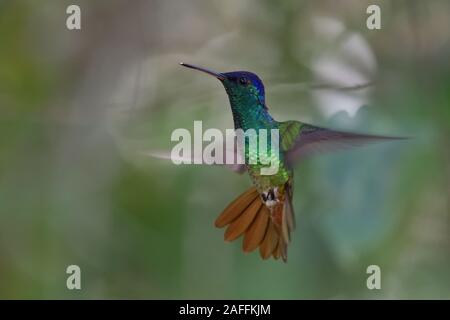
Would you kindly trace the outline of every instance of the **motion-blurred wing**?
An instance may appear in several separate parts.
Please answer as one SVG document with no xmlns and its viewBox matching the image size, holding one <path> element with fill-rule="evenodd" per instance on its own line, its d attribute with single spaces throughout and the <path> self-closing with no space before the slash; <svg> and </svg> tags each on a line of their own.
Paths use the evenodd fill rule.
<svg viewBox="0 0 450 320">
<path fill-rule="evenodd" d="M 222 161 L 223 164 L 211 164 L 216 165 L 224 166 L 234 172 L 241 174 L 245 172 L 246 166 L 239 163 L 238 159 L 241 159 L 241 154 L 238 150 L 236 138 L 232 146 L 228 146 L 224 140 L 223 144 Z M 142 152 L 146 155 L 154 158 L 185 163 L 192 163 L 190 164 L 199 163 L 209 165 L 203 161 L 203 154 L 196 155 L 192 147 L 190 154 L 186 155 L 172 154 L 172 152 L 167 150 L 157 150 Z M 227 159 L 235 159 L 234 163 L 228 164 L 226 162 Z M 205 147 L 205 142 L 202 149 L 203 151 Z"/>
<path fill-rule="evenodd" d="M 176 156 L 176 157 L 171 156 L 171 152 L 169 151 L 161 150 L 158 150 L 154 151 L 150 151 L 144 152 L 142 153 L 153 158 L 172 161 L 173 159 L 174 161 L 187 162 L 194 163 L 194 159 L 197 158 L 193 156 L 189 157 Z M 214 165 L 220 165 L 225 167 L 236 173 L 240 174 L 244 173 L 246 168 L 245 165 L 241 164 L 211 164 Z M 202 163 L 202 164 L 207 165 L 209 164 Z"/>
<path fill-rule="evenodd" d="M 295 121 L 287 121 L 280 124 L 281 144 L 282 150 L 286 151 L 286 161 L 291 165 L 308 156 L 323 153 L 337 151 L 352 147 L 363 146 L 372 143 L 387 141 L 406 139 L 401 137 L 393 137 L 353 133 L 337 131 L 319 127 Z"/>
</svg>

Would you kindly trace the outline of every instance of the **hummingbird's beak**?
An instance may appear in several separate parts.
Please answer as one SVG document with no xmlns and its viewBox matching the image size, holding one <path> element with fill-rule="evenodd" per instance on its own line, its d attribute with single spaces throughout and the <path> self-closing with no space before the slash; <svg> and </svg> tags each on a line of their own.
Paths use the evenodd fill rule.
<svg viewBox="0 0 450 320">
<path fill-rule="evenodd" d="M 225 76 L 222 74 L 205 68 L 189 64 L 181 62 L 180 65 L 189 68 L 203 72 L 213 76 L 222 81 L 225 80 Z"/>
</svg>

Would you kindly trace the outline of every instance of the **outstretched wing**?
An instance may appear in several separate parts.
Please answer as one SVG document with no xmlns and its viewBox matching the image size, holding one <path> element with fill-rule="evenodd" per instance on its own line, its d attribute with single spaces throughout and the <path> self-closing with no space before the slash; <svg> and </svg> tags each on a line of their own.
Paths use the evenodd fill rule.
<svg viewBox="0 0 450 320">
<path fill-rule="evenodd" d="M 408 138 L 371 135 L 337 131 L 319 127 L 296 121 L 288 121 L 280 123 L 281 149 L 286 152 L 286 160 L 288 164 L 292 165 L 304 158 L 308 156 L 323 153 L 342 150 L 347 148 L 361 146 L 373 143 L 387 141 L 407 139 Z"/>
</svg>

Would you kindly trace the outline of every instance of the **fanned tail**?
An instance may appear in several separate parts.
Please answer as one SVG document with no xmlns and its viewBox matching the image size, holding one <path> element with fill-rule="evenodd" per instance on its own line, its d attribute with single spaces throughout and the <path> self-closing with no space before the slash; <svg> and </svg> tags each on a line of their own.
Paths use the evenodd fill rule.
<svg viewBox="0 0 450 320">
<path fill-rule="evenodd" d="M 227 226 L 224 237 L 225 241 L 232 241 L 244 234 L 244 236 L 242 248 L 244 252 L 251 252 L 259 247 L 260 254 L 263 259 L 267 259 L 272 256 L 276 259 L 282 258 L 285 262 L 287 259 L 287 246 L 289 242 L 290 233 L 294 226 L 293 214 L 289 199 L 279 205 L 280 209 L 275 208 L 271 211 L 263 202 L 255 187 L 251 187 L 232 202 L 228 206 L 215 221 L 215 226 L 221 228 Z M 277 210 L 281 210 L 278 214 Z"/>
</svg>

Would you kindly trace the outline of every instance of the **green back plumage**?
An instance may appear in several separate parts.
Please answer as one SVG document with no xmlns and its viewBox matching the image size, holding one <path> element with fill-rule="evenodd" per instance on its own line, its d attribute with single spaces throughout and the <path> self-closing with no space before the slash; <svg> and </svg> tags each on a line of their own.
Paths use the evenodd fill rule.
<svg viewBox="0 0 450 320">
<path fill-rule="evenodd" d="M 298 121 L 292 121 L 278 122 L 280 133 L 280 150 L 286 152 L 292 148 L 295 144 L 298 138 L 301 133 L 301 129 L 303 128 L 304 124 Z"/>
</svg>

